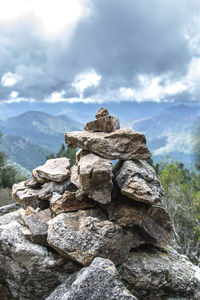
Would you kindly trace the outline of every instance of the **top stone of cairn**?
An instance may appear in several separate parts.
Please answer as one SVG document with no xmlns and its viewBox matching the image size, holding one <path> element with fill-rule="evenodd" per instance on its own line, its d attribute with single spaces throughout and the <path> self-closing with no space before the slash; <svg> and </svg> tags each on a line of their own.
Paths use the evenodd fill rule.
<svg viewBox="0 0 200 300">
<path fill-rule="evenodd" d="M 151 154 L 148 149 L 146 145 L 146 139 L 143 133 L 140 133 L 127 128 L 120 128 L 119 118 L 109 115 L 107 109 L 100 108 L 96 115 L 97 120 L 90 122 L 85 125 L 85 131 L 81 131 L 69 132 L 65 133 L 65 139 L 66 143 L 69 148 L 80 148 L 101 156 L 106 159 L 115 159 L 130 160 L 134 159 L 145 160 L 150 158 Z"/>
<path fill-rule="evenodd" d="M 115 116 L 110 116 L 108 110 L 104 108 L 100 108 L 97 113 L 96 116 L 96 120 L 93 121 L 86 124 L 84 128 L 86 131 L 101 132 L 112 132 L 120 128 L 120 123 L 119 119 Z"/>
</svg>

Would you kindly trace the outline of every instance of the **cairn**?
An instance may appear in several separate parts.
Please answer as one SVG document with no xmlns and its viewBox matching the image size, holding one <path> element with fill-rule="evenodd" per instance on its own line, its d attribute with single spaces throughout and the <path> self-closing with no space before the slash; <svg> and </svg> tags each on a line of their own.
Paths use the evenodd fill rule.
<svg viewBox="0 0 200 300">
<path fill-rule="evenodd" d="M 13 196 L 24 208 L 21 218 L 23 225 L 21 229 L 23 235 L 34 243 L 49 246 L 65 257 L 85 266 L 89 265 L 95 257 L 109 258 L 116 265 L 123 263 L 127 258 L 131 250 L 143 244 L 150 244 L 159 247 L 166 247 L 169 243 L 172 227 L 169 215 L 162 207 L 161 202 L 163 191 L 154 170 L 146 161 L 151 155 L 146 145 L 145 135 L 126 128 L 120 128 L 119 118 L 110 115 L 106 109 L 100 108 L 96 115 L 96 120 L 85 124 L 85 131 L 69 132 L 65 133 L 65 140 L 68 147 L 80 148 L 76 155 L 76 163 L 70 170 L 70 161 L 66 158 L 49 159 L 44 165 L 38 167 L 32 171 L 32 179 L 13 185 Z M 111 159 L 119 161 L 113 166 Z"/>
</svg>

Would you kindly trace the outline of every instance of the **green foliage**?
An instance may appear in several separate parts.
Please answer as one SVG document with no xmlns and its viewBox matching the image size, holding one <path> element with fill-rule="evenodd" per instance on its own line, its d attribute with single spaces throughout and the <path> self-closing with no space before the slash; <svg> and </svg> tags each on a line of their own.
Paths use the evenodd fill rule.
<svg viewBox="0 0 200 300">
<path fill-rule="evenodd" d="M 7 160 L 7 156 L 6 156 L 5 152 L 0 152 L 0 188 L 11 188 L 13 184 L 20 181 L 26 179 L 22 176 L 21 176 L 13 166 L 9 165 L 6 164 Z M 2 134 L 0 131 L 0 143 L 1 141 Z"/>
<path fill-rule="evenodd" d="M 158 175 L 164 191 L 164 195 L 162 203 L 168 212 L 172 220 L 174 229 L 174 234 L 172 242 L 172 245 L 180 252 L 187 255 L 194 263 L 199 264 L 200 262 L 200 191 L 200 171 L 192 167 L 190 170 L 186 169 L 182 163 L 163 161 L 155 166 L 156 171 Z"/>
<path fill-rule="evenodd" d="M 70 165 L 71 167 L 75 164 L 76 160 L 76 153 L 77 149 L 73 148 L 66 148 L 64 144 L 63 143 L 58 153 L 56 154 L 51 154 L 46 157 L 48 159 L 64 157 L 66 157 L 70 159 Z"/>
</svg>

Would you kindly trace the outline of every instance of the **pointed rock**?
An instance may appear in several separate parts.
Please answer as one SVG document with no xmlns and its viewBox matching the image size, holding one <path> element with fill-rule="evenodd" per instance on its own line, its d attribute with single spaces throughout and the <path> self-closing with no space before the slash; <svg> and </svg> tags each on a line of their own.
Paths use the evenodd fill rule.
<svg viewBox="0 0 200 300">
<path fill-rule="evenodd" d="M 68 147 L 77 148 L 81 148 L 89 151 L 93 153 L 98 154 L 104 158 L 109 159 L 120 159 L 124 160 L 139 159 L 145 160 L 146 159 L 150 159 L 151 155 L 146 145 L 146 139 L 144 134 L 136 132 L 130 129 L 126 128 L 122 128 L 110 133 L 83 131 L 69 132 L 65 133 L 65 140 Z"/>
<path fill-rule="evenodd" d="M 99 209 L 90 209 L 86 210 L 80 210 L 76 212 L 59 214 L 49 222 L 48 235 L 48 244 L 63 255 L 85 266 L 89 265 L 94 258 L 98 256 L 111 259 L 115 264 L 119 264 L 127 257 L 132 246 L 132 233 L 127 231 L 107 220 L 105 214 Z"/>
<path fill-rule="evenodd" d="M 84 128 L 86 131 L 103 132 L 112 132 L 120 128 L 120 122 L 118 118 L 114 116 L 112 116 L 108 115 L 103 117 L 96 119 L 98 120 L 92 121 L 86 124 Z"/>
<path fill-rule="evenodd" d="M 70 300 L 74 299 L 87 300 L 99 300 L 103 299 L 116 300 L 118 299 L 123 300 L 137 300 L 126 288 L 120 280 L 117 270 L 115 266 L 111 261 L 107 259 L 103 259 L 98 257 L 94 259 L 90 266 L 81 270 L 74 279 L 70 285 L 68 280 L 63 284 L 56 289 L 46 300 L 53 300 L 66 299 Z"/>
<path fill-rule="evenodd" d="M 105 116 L 109 115 L 109 113 L 107 109 L 101 107 L 97 112 L 95 116 L 96 118 L 97 119 L 98 119 Z"/>
<path fill-rule="evenodd" d="M 59 182 L 61 182 L 65 180 L 69 177 L 70 173 L 69 171 L 70 165 L 70 160 L 65 157 L 63 157 L 61 158 L 51 159 L 47 160 L 45 164 L 42 166 L 40 166 L 33 170 L 32 174 L 33 178 L 36 182 L 42 183 L 50 181 Z"/>
<path fill-rule="evenodd" d="M 132 161 L 128 160 L 130 161 L 121 162 L 121 166 L 115 168 L 114 172 L 115 176 L 115 180 L 121 190 L 121 193 L 132 199 L 150 204 L 158 203 L 163 194 L 163 191 L 159 181 L 153 168 L 145 161 L 137 160 Z"/>
</svg>

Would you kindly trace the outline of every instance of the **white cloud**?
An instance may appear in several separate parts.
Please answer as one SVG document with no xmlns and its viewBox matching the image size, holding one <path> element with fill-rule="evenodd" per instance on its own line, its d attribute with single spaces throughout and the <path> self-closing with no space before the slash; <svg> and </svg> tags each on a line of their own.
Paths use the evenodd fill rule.
<svg viewBox="0 0 200 300">
<path fill-rule="evenodd" d="M 10 95 L 11 99 L 12 97 L 13 99 L 18 97 L 19 93 L 20 92 L 14 91 L 12 91 Z"/>
<path fill-rule="evenodd" d="M 86 71 L 77 75 L 75 79 L 72 83 L 72 87 L 74 87 L 82 99 L 83 95 L 83 91 L 84 92 L 86 88 L 94 86 L 94 87 L 98 86 L 101 80 L 101 75 L 97 74 L 95 70 L 94 69 L 90 69 Z"/>
<path fill-rule="evenodd" d="M 18 18 L 26 14 L 31 13 L 39 18 L 43 24 L 46 31 L 55 33 L 61 30 L 65 27 L 69 25 L 74 25 L 79 19 L 81 17 L 89 13 L 89 0 L 28 0 L 0 0 L 0 20 L 10 20 Z"/>
<path fill-rule="evenodd" d="M 8 72 L 4 74 L 1 79 L 1 85 L 5 87 L 11 87 L 15 85 L 21 81 L 22 79 L 22 77 L 20 75 L 12 73 L 13 72 Z"/>
</svg>

